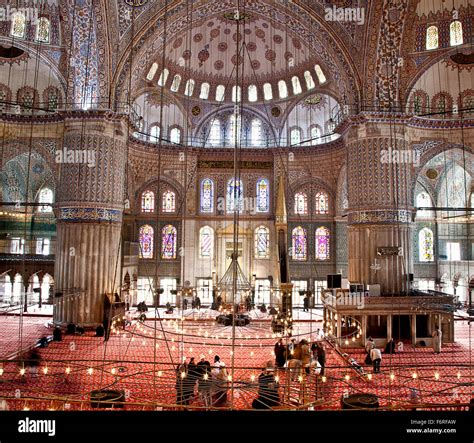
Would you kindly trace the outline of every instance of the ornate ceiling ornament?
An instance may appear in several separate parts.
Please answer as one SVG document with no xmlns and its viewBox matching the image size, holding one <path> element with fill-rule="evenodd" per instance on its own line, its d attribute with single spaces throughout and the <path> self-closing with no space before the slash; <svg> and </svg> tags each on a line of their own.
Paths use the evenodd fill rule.
<svg viewBox="0 0 474 443">
<path fill-rule="evenodd" d="M 125 3 L 130 6 L 135 7 L 140 7 L 144 5 L 149 1 L 147 0 L 124 0 Z"/>
<path fill-rule="evenodd" d="M 223 14 L 223 17 L 227 20 L 236 21 L 236 22 L 240 21 L 240 22 L 249 20 L 252 16 L 249 14 L 238 11 L 231 11 L 233 12 L 228 12 Z"/>
</svg>

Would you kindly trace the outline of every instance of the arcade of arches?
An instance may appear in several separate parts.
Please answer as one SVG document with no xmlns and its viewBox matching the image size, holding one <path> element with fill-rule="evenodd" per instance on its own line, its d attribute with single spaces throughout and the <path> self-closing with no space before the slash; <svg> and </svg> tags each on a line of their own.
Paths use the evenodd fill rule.
<svg viewBox="0 0 474 443">
<path fill-rule="evenodd" d="M 161 375 L 141 372 L 137 390 L 127 398 L 132 408 L 184 405 L 175 392 L 175 364 L 221 352 L 228 367 L 228 403 L 209 405 L 196 398 L 189 407 L 251 408 L 258 386 L 239 391 L 237 382 L 254 376 L 273 356 L 275 342 L 279 336 L 322 342 L 327 352 L 327 373 L 318 366 L 293 381 L 288 373 L 280 373 L 280 407 L 336 409 L 343 391 L 370 389 L 344 377 L 372 373 L 371 367 L 355 369 L 351 359 L 363 365 L 363 350 L 370 335 L 381 349 L 392 338 L 406 347 L 385 371 L 385 378 L 396 369 L 404 381 L 399 393 L 386 395 L 392 385 L 380 376 L 377 387 L 380 404 L 404 408 L 413 370 L 422 361 L 427 380 L 421 388 L 424 404 L 469 402 L 472 380 L 465 365 L 472 359 L 468 322 L 474 288 L 474 147 L 473 6 L 467 1 L 416 0 L 210 1 L 44 0 L 30 7 L 18 0 L 18 9 L 0 25 L 0 202 L 0 342 L 12 341 L 0 354 L 2 373 L 12 384 L 0 386 L 0 395 L 13 408 L 49 408 L 30 393 L 35 390 L 64 400 L 53 407 L 85 408 L 79 399 L 96 387 L 91 369 L 114 382 L 118 389 L 132 389 L 112 371 L 128 340 L 143 341 L 147 361 L 134 354 L 123 358 L 145 366 L 159 363 Z M 16 376 L 8 357 L 22 361 L 35 339 L 72 324 L 86 329 L 85 335 L 76 338 L 84 364 L 74 366 L 69 341 L 55 342 L 40 353 L 50 375 L 90 371 L 91 377 L 71 393 L 40 377 L 32 381 L 26 399 L 14 399 Z M 443 332 L 443 352 L 437 356 L 430 352 L 436 326 Z M 443 366 L 451 384 L 439 387 L 433 374 Z M 147 377 L 158 377 L 163 389 L 146 394 Z M 103 324 L 112 354 L 92 333 Z M 291 383 L 315 384 L 317 390 L 291 392 Z M 236 309 L 251 320 L 247 326 L 235 326 Z M 216 324 L 215 317 L 231 313 L 231 326 Z M 104 361 L 93 369 L 84 361 L 98 357 Z M 8 340 L 24 328 L 20 340 Z M 49 328 L 33 321 L 39 315 Z M 343 16 L 327 17 L 338 9 Z M 0 0 L 1 8 L 12 2 Z"/>
</svg>

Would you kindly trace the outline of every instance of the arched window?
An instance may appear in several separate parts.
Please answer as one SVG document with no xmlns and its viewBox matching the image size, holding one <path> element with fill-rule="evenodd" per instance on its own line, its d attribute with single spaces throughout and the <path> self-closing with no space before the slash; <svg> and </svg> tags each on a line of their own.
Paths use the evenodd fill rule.
<svg viewBox="0 0 474 443">
<path fill-rule="evenodd" d="M 233 178 L 228 181 L 227 190 L 227 196 L 226 200 L 227 204 L 227 212 L 230 213 L 234 212 L 236 209 L 240 212 L 244 211 L 243 210 L 243 185 L 241 180 L 237 180 Z"/>
<path fill-rule="evenodd" d="M 60 98 L 61 97 L 58 88 L 52 86 L 47 87 L 43 92 L 43 101 L 46 105 L 48 109 L 53 111 L 57 110 L 58 106 L 59 106 Z"/>
<path fill-rule="evenodd" d="M 327 193 L 323 192 L 317 192 L 315 198 L 315 204 L 316 214 L 327 214 L 329 209 L 329 204 L 328 197 Z"/>
<path fill-rule="evenodd" d="M 36 31 L 35 40 L 39 42 L 45 43 L 49 43 L 50 41 L 50 21 L 45 17 L 41 17 L 37 20 L 36 27 Z"/>
<path fill-rule="evenodd" d="M 297 76 L 293 76 L 292 78 L 292 82 L 293 94 L 297 95 L 298 94 L 302 93 L 302 90 L 299 78 Z"/>
<path fill-rule="evenodd" d="M 146 80 L 152 81 L 158 69 L 158 65 L 155 61 L 155 63 L 153 63 L 146 77 L 148 79 Z"/>
<path fill-rule="evenodd" d="M 209 136 L 209 144 L 213 146 L 218 146 L 222 143 L 221 136 L 221 124 L 219 119 L 214 119 L 212 122 L 210 129 Z"/>
<path fill-rule="evenodd" d="M 259 118 L 254 118 L 251 123 L 251 127 L 250 140 L 251 145 L 256 147 L 261 146 L 262 146 L 262 123 Z"/>
<path fill-rule="evenodd" d="M 286 98 L 288 95 L 288 91 L 286 82 L 284 80 L 280 80 L 278 83 L 279 95 L 280 98 Z"/>
<path fill-rule="evenodd" d="M 43 301 L 47 301 L 49 299 L 50 295 L 50 289 L 53 284 L 53 278 L 49 274 L 45 274 L 42 280 L 41 287 L 41 296 Z"/>
<path fill-rule="evenodd" d="M 451 46 L 455 46 L 463 44 L 463 35 L 462 24 L 460 21 L 456 20 L 457 21 L 453 21 L 450 25 L 450 44 Z"/>
<path fill-rule="evenodd" d="M 192 79 L 188 79 L 186 83 L 185 92 L 183 93 L 187 96 L 192 96 L 193 94 L 194 89 L 195 85 L 195 81 Z"/>
<path fill-rule="evenodd" d="M 269 83 L 264 83 L 263 87 L 264 99 L 265 100 L 272 100 L 273 98 L 272 85 Z"/>
<path fill-rule="evenodd" d="M 295 214 L 300 215 L 307 215 L 308 213 L 307 196 L 305 193 L 299 192 L 301 193 L 296 193 L 294 199 L 295 200 L 294 205 L 295 203 L 294 210 Z"/>
<path fill-rule="evenodd" d="M 175 127 L 171 129 L 170 134 L 170 139 L 171 143 L 179 144 L 181 141 L 181 129 L 177 127 Z"/>
<path fill-rule="evenodd" d="M 176 196 L 174 192 L 170 190 L 163 192 L 162 205 L 162 211 L 168 213 L 170 213 L 175 212 L 176 208 L 175 203 L 176 205 Z"/>
<path fill-rule="evenodd" d="M 21 105 L 26 108 L 31 108 L 37 105 L 38 101 L 38 95 L 37 91 L 33 87 L 25 86 L 17 90 L 17 102 Z"/>
<path fill-rule="evenodd" d="M 235 143 L 240 144 L 241 136 L 241 115 L 236 116 L 236 114 L 232 114 L 230 118 L 229 140 L 230 144 L 232 145 Z"/>
<path fill-rule="evenodd" d="M 256 211 L 261 213 L 264 212 L 268 212 L 269 208 L 269 183 L 267 179 L 261 179 L 257 181 L 256 190 L 256 199 L 257 197 L 256 205 Z"/>
<path fill-rule="evenodd" d="M 169 70 L 166 68 L 164 68 L 159 78 L 158 83 L 159 86 L 163 86 L 165 85 L 169 75 Z"/>
<path fill-rule="evenodd" d="M 241 90 L 240 86 L 238 86 L 234 85 L 232 88 L 232 101 L 235 102 L 240 102 L 241 100 Z"/>
<path fill-rule="evenodd" d="M 427 192 L 423 191 L 418 194 L 416 198 L 416 207 L 418 208 L 427 207 L 431 207 L 433 206 L 431 198 Z M 434 213 L 430 210 L 421 210 L 417 209 L 416 217 L 421 218 L 425 218 L 432 217 Z"/>
<path fill-rule="evenodd" d="M 151 126 L 150 131 L 150 137 L 149 135 L 150 141 L 157 142 L 159 141 L 160 135 L 160 126 L 156 124 L 155 124 Z"/>
<path fill-rule="evenodd" d="M 269 229 L 264 226 L 259 226 L 255 231 L 255 258 L 260 259 L 264 259 L 269 258 Z"/>
<path fill-rule="evenodd" d="M 306 84 L 307 90 L 310 90 L 315 88 L 315 84 L 312 76 L 310 72 L 308 70 L 304 72 L 304 76 Z"/>
<path fill-rule="evenodd" d="M 154 231 L 153 227 L 149 225 L 142 225 L 139 230 L 139 239 L 140 247 L 139 254 L 140 258 L 150 259 L 153 258 Z"/>
<path fill-rule="evenodd" d="M 213 254 L 213 229 L 207 226 L 201 228 L 199 236 L 200 242 L 200 257 L 202 258 L 211 257 Z"/>
<path fill-rule="evenodd" d="M 176 74 L 173 79 L 170 89 L 173 92 L 177 92 L 179 88 L 181 81 L 181 76 L 178 74 Z"/>
<path fill-rule="evenodd" d="M 315 67 L 315 72 L 318 79 L 318 81 L 320 85 L 326 83 L 327 79 L 319 64 L 316 64 Z"/>
<path fill-rule="evenodd" d="M 161 258 L 165 260 L 176 259 L 177 253 L 177 231 L 175 227 L 171 225 L 165 225 L 162 230 L 162 243 Z"/>
<path fill-rule="evenodd" d="M 316 246 L 315 256 L 317 260 L 329 260 L 330 256 L 330 237 L 329 230 L 325 227 L 320 227 L 316 230 L 315 239 L 315 248 Z"/>
<path fill-rule="evenodd" d="M 218 85 L 216 88 L 216 101 L 221 102 L 224 100 L 225 96 L 225 86 L 223 85 Z"/>
<path fill-rule="evenodd" d="M 209 95 L 210 87 L 209 83 L 205 82 L 204 81 L 201 85 L 200 95 L 199 98 L 205 100 L 207 100 Z"/>
<path fill-rule="evenodd" d="M 311 144 L 315 144 L 320 143 L 321 133 L 321 131 L 319 127 L 317 126 L 312 126 L 310 130 L 310 132 Z"/>
<path fill-rule="evenodd" d="M 214 212 L 214 183 L 211 179 L 207 178 L 202 180 L 201 185 L 201 203 L 200 205 L 202 213 L 210 213 Z"/>
<path fill-rule="evenodd" d="M 297 227 L 292 230 L 292 260 L 307 260 L 307 237 L 306 230 L 300 226 Z"/>
<path fill-rule="evenodd" d="M 428 50 L 437 49 L 439 44 L 438 30 L 437 26 L 433 25 L 427 28 L 426 35 L 426 49 Z"/>
<path fill-rule="evenodd" d="M 11 16 L 11 26 L 10 35 L 14 37 L 23 38 L 25 38 L 26 34 L 26 17 L 25 13 L 21 12 L 14 12 Z"/>
<path fill-rule="evenodd" d="M 141 204 L 141 211 L 145 213 L 155 212 L 154 211 L 155 204 L 154 201 L 155 195 L 154 197 L 154 192 L 149 190 L 147 190 L 142 193 Z"/>
<path fill-rule="evenodd" d="M 46 205 L 42 206 L 39 206 L 38 209 L 39 212 L 47 213 L 53 211 L 51 204 L 53 203 L 53 191 L 49 188 L 42 188 L 39 193 L 38 199 L 38 203 L 42 203 Z"/>
<path fill-rule="evenodd" d="M 421 229 L 419 233 L 419 258 L 420 262 L 432 262 L 434 259 L 434 246 L 433 233 L 431 229 L 425 227 L 425 228 Z"/>
<path fill-rule="evenodd" d="M 253 84 L 248 86 L 248 101 L 251 102 L 255 102 L 259 99 L 258 98 L 257 86 Z"/>
<path fill-rule="evenodd" d="M 14 278 L 13 287 L 13 299 L 17 301 L 18 302 L 20 302 L 22 295 L 24 292 L 23 278 L 22 278 L 21 274 L 17 273 Z"/>
<path fill-rule="evenodd" d="M 292 128 L 290 132 L 290 144 L 293 145 L 299 145 L 301 142 L 301 132 L 300 128 Z"/>
</svg>

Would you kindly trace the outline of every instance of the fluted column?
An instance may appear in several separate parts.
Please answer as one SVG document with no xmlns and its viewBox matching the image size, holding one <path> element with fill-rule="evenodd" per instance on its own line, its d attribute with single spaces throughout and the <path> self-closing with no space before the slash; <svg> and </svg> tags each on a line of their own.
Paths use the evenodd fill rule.
<svg viewBox="0 0 474 443">
<path fill-rule="evenodd" d="M 76 323 L 84 326 L 95 326 L 103 322 L 104 296 L 118 290 L 120 283 L 120 239 L 124 192 L 124 177 L 126 157 L 124 122 L 105 116 L 91 120 L 70 119 L 66 122 L 60 179 L 57 196 L 57 240 L 55 278 L 57 292 L 64 294 L 55 305 L 54 321 L 58 324 Z"/>
<path fill-rule="evenodd" d="M 393 128 L 382 122 L 376 129 L 374 123 L 366 123 L 353 132 L 347 143 L 348 167 L 348 201 L 349 205 L 348 216 L 348 281 L 367 284 L 380 284 L 382 294 L 395 294 L 408 290 L 407 274 L 412 272 L 411 230 L 412 208 L 410 196 L 412 168 L 407 144 L 400 135 L 400 127 Z M 394 248 L 400 248 L 400 255 L 389 255 L 396 254 Z"/>
</svg>

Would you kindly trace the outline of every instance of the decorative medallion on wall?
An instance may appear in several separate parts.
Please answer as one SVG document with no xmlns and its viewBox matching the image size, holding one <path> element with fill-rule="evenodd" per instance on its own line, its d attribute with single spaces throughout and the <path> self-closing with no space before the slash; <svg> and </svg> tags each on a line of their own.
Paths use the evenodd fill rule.
<svg viewBox="0 0 474 443">
<path fill-rule="evenodd" d="M 194 116 L 198 116 L 201 112 L 201 108 L 197 105 L 192 108 L 192 115 Z"/>
<path fill-rule="evenodd" d="M 139 7 L 144 5 L 149 1 L 147 0 L 124 0 L 127 5 L 134 7 Z"/>
<path fill-rule="evenodd" d="M 322 96 L 319 94 L 314 94 L 304 100 L 305 104 L 312 106 L 319 105 L 322 99 Z"/>
<path fill-rule="evenodd" d="M 429 179 L 434 180 L 438 177 L 438 171 L 435 169 L 429 169 L 426 171 L 426 175 Z"/>
<path fill-rule="evenodd" d="M 271 109 L 271 115 L 276 118 L 280 116 L 281 115 L 281 111 L 279 107 L 277 106 L 276 106 Z"/>
<path fill-rule="evenodd" d="M 228 20 L 237 21 L 246 21 L 250 19 L 251 17 L 249 14 L 241 12 L 237 12 L 234 11 L 230 12 L 224 13 L 223 17 Z"/>
</svg>

